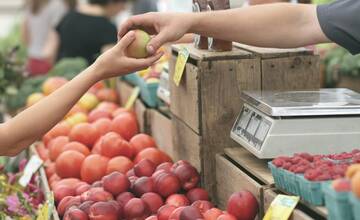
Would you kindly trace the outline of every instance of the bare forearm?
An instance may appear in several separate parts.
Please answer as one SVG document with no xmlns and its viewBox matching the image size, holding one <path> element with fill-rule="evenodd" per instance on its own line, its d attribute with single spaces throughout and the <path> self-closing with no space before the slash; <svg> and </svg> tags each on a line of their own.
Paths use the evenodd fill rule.
<svg viewBox="0 0 360 220">
<path fill-rule="evenodd" d="M 304 46 L 316 43 L 328 42 L 328 40 L 322 32 L 317 19 L 316 10 L 316 6 L 312 5 L 282 3 L 280 4 L 274 4 L 254 6 L 250 7 L 209 13 L 197 13 L 192 15 L 192 25 L 190 31 L 195 33 L 226 40 L 234 41 L 255 46 L 284 48 Z"/>
<path fill-rule="evenodd" d="M 25 110 L 9 121 L 4 126 L 3 130 L 11 132 L 12 133 L 5 136 L 0 144 L 0 154 L 15 154 L 24 149 L 28 143 L 30 144 L 39 138 L 64 117 L 71 108 L 78 100 L 98 79 L 95 66 L 91 66 L 71 81 L 44 99 L 40 102 Z"/>
</svg>

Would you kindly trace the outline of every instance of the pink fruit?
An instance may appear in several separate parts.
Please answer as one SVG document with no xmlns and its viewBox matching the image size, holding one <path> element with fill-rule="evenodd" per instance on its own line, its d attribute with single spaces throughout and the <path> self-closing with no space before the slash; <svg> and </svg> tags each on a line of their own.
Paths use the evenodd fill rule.
<svg viewBox="0 0 360 220">
<path fill-rule="evenodd" d="M 157 212 L 157 210 L 162 206 L 164 205 L 163 200 L 160 195 L 157 194 L 152 192 L 150 192 L 143 194 L 141 197 L 142 200 L 146 203 L 150 210 L 152 214 L 158 213 Z"/>
<path fill-rule="evenodd" d="M 175 163 L 173 166 L 173 173 L 178 177 L 181 182 L 182 188 L 185 190 L 189 190 L 197 186 L 198 182 L 199 182 L 200 176 L 196 169 L 192 166 L 187 164 L 183 164 Z"/>
<path fill-rule="evenodd" d="M 172 165 L 173 167 L 173 163 L 169 162 L 164 162 L 157 166 L 156 171 L 163 170 L 170 172 L 171 170 Z"/>
<path fill-rule="evenodd" d="M 91 187 L 91 186 L 87 184 L 85 184 L 78 186 L 76 189 L 76 195 L 80 195 L 85 192 L 89 190 Z"/>
<path fill-rule="evenodd" d="M 203 214 L 207 211 L 214 207 L 212 203 L 208 201 L 204 200 L 197 200 L 199 201 L 195 201 L 191 206 L 195 207 Z"/>
<path fill-rule="evenodd" d="M 132 189 L 135 195 L 139 196 L 139 197 L 143 195 L 144 193 L 153 192 L 154 192 L 154 183 L 151 177 L 144 177 L 146 176 L 138 178 L 136 181 L 135 181 L 133 186 Z"/>
<path fill-rule="evenodd" d="M 88 216 L 85 212 L 78 208 L 73 208 L 75 209 L 72 209 L 66 212 L 64 218 L 62 219 L 67 220 L 88 220 Z"/>
<path fill-rule="evenodd" d="M 154 172 L 156 168 L 155 164 L 151 161 L 147 159 L 144 159 L 142 160 L 134 166 L 134 172 L 136 176 L 140 177 L 145 176 L 150 177 Z"/>
<path fill-rule="evenodd" d="M 157 217 L 158 216 L 152 215 L 154 216 L 150 216 L 144 220 L 158 220 Z"/>
<path fill-rule="evenodd" d="M 63 216 L 68 209 L 72 206 L 76 206 L 81 204 L 80 197 L 68 196 L 66 196 L 60 201 L 57 207 L 57 211 L 60 216 Z"/>
<path fill-rule="evenodd" d="M 187 197 L 190 201 L 192 203 L 198 200 L 209 200 L 208 192 L 205 190 L 201 188 L 195 188 L 187 192 L 186 197 L 187 195 Z"/>
<path fill-rule="evenodd" d="M 237 220 L 251 220 L 255 218 L 257 214 L 258 210 L 258 203 L 256 199 L 252 193 L 248 191 L 244 190 L 243 190 L 236 193 L 233 193 L 230 197 L 227 204 L 227 212 L 230 214 L 235 216 Z"/>
<path fill-rule="evenodd" d="M 82 194 L 81 195 L 81 200 L 82 202 L 87 201 L 92 201 L 97 202 L 104 201 L 104 202 L 108 201 L 113 200 L 113 195 L 108 192 L 104 191 L 104 189 L 100 187 L 95 187 L 97 188 L 92 188 L 88 191 L 87 191 Z"/>
<path fill-rule="evenodd" d="M 181 187 L 179 179 L 175 175 L 171 173 L 167 173 L 167 174 L 162 175 L 157 178 L 155 184 L 155 188 L 156 190 L 161 196 L 166 197 L 172 194 L 173 194 L 177 193 L 180 189 Z"/>
<path fill-rule="evenodd" d="M 126 219 L 144 219 L 150 215 L 150 211 L 148 207 L 144 201 L 138 198 L 132 198 L 124 207 L 124 215 Z"/>
<path fill-rule="evenodd" d="M 180 216 L 180 220 L 191 220 L 202 219 L 203 217 L 199 210 L 196 207 L 188 206 L 186 207 L 181 211 Z"/>
<path fill-rule="evenodd" d="M 169 205 L 165 205 L 163 206 L 158 210 L 157 215 L 158 220 L 168 220 L 170 216 L 172 213 L 176 208 L 177 207 Z"/>
<path fill-rule="evenodd" d="M 102 182 L 103 188 L 107 191 L 111 193 L 115 196 L 116 196 L 119 194 L 128 190 L 130 186 L 130 182 L 127 177 L 123 174 L 119 172 L 114 172 L 104 177 L 103 176 Z"/>
<path fill-rule="evenodd" d="M 127 177 L 136 176 L 133 168 L 129 170 L 128 171 L 126 174 Z"/>
<path fill-rule="evenodd" d="M 174 195 L 170 195 L 166 200 L 166 204 L 172 205 L 176 207 L 187 206 L 191 205 L 190 204 L 190 202 L 186 196 L 182 194 L 172 194 Z"/>
<path fill-rule="evenodd" d="M 224 214 L 220 215 L 217 219 L 218 220 L 236 220 L 238 219 L 234 216 L 230 214 Z"/>
<path fill-rule="evenodd" d="M 91 220 L 93 219 L 100 220 L 117 220 L 118 218 L 118 211 L 115 206 L 111 203 L 107 202 L 95 202 L 90 208 L 90 212 L 89 216 Z"/>
<path fill-rule="evenodd" d="M 180 220 L 180 215 L 183 209 L 185 209 L 185 206 L 181 207 L 179 207 L 175 209 L 172 213 L 169 218 L 169 220 Z"/>
<path fill-rule="evenodd" d="M 212 208 L 210 209 L 203 214 L 204 218 L 204 220 L 217 220 L 218 217 L 223 214 L 223 211 L 219 210 L 221 209 L 214 208 Z"/>
<path fill-rule="evenodd" d="M 116 200 L 120 205 L 120 206 L 124 207 L 128 201 L 129 201 L 133 198 L 135 198 L 135 196 L 130 192 L 124 192 L 120 194 L 119 194 L 116 199 Z"/>
<path fill-rule="evenodd" d="M 87 201 L 83 202 L 83 203 L 79 205 L 79 208 L 83 211 L 88 215 L 90 214 L 90 207 L 96 202 L 92 201 Z"/>
<path fill-rule="evenodd" d="M 62 185 L 63 186 L 56 187 L 56 189 L 54 191 L 54 198 L 56 202 L 60 202 L 64 197 L 69 196 L 75 196 L 76 194 L 75 189 L 73 187 Z"/>
</svg>

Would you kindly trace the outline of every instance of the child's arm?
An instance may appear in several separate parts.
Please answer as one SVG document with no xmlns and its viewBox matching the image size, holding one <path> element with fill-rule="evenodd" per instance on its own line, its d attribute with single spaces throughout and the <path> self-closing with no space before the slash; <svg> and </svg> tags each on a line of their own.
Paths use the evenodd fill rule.
<svg viewBox="0 0 360 220">
<path fill-rule="evenodd" d="M 135 59 L 127 57 L 124 52 L 127 47 L 135 38 L 134 33 L 130 32 L 120 40 L 119 43 L 98 58 L 92 65 L 82 72 L 72 80 L 50 95 L 31 107 L 25 110 L 9 121 L 0 125 L 0 155 L 14 156 L 23 150 L 38 139 L 50 129 L 59 121 L 63 118 L 72 107 L 93 84 L 103 79 L 125 74 L 143 69 L 151 65 L 161 57 L 161 53 L 146 59 Z"/>
</svg>

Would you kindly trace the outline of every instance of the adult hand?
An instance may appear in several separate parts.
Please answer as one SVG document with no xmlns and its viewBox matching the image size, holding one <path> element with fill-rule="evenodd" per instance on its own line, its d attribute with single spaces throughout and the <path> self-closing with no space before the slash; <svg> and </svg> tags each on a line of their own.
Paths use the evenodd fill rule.
<svg viewBox="0 0 360 220">
<path fill-rule="evenodd" d="M 131 17 L 120 26 L 119 33 L 118 35 L 119 39 L 125 35 L 129 30 L 136 29 L 141 29 L 147 32 L 152 35 L 154 35 L 147 47 L 147 49 L 150 54 L 154 54 L 163 44 L 176 41 L 183 37 L 190 30 L 193 21 L 192 17 L 192 13 L 154 13 L 152 12 L 144 14 Z"/>
<path fill-rule="evenodd" d="M 160 52 L 147 58 L 141 59 L 132 58 L 127 56 L 126 51 L 127 47 L 135 40 L 135 35 L 133 31 L 131 31 L 121 38 L 121 39 L 116 45 L 98 57 L 98 58 L 93 65 L 95 68 L 100 80 L 116 76 L 124 75 L 130 73 L 148 68 L 150 66 L 158 60 L 164 53 Z"/>
</svg>

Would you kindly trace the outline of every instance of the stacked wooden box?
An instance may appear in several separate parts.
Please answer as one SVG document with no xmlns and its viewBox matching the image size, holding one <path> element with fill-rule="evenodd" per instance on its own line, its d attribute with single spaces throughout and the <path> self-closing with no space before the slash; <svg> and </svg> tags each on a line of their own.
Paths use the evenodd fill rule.
<svg viewBox="0 0 360 220">
<path fill-rule="evenodd" d="M 234 147 L 239 145 L 230 139 L 230 130 L 241 109 L 243 103 L 240 97 L 240 93 L 245 90 L 286 90 L 315 89 L 319 88 L 319 58 L 310 51 L 304 49 L 286 50 L 257 48 L 236 44 L 231 52 L 212 52 L 196 49 L 191 43 L 181 45 L 173 45 L 172 50 L 173 55 L 170 64 L 170 82 L 171 104 L 170 109 L 172 114 L 173 154 L 175 160 L 182 159 L 188 160 L 201 171 L 202 183 L 214 198 L 216 194 L 215 168 L 215 154 L 223 152 L 224 147 Z M 175 65 L 178 53 L 185 46 L 190 53 L 180 85 L 176 86 L 173 80 Z"/>
</svg>

